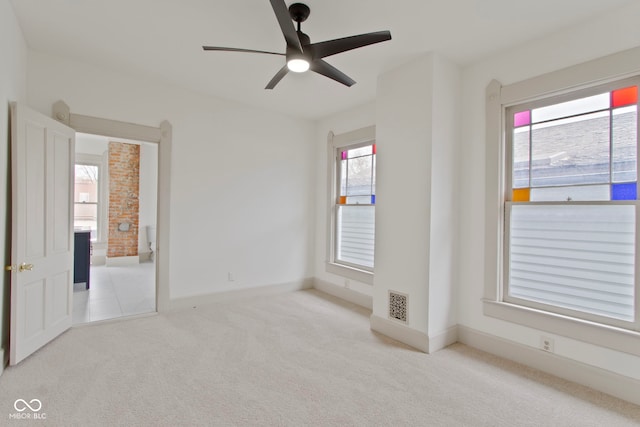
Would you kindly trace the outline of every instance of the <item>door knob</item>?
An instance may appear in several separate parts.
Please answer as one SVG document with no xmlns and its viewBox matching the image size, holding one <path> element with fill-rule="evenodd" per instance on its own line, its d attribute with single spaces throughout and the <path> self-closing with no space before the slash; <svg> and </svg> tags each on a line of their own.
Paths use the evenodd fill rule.
<svg viewBox="0 0 640 427">
<path fill-rule="evenodd" d="M 34 268 L 33 264 L 27 264 L 23 262 L 19 267 L 19 272 L 30 271 Z"/>
<path fill-rule="evenodd" d="M 13 271 L 17 270 L 20 272 L 29 271 L 33 270 L 34 265 L 32 264 L 28 264 L 23 262 L 21 265 L 17 266 L 13 265 L 9 265 L 5 267 L 6 272 L 7 271 Z"/>
</svg>

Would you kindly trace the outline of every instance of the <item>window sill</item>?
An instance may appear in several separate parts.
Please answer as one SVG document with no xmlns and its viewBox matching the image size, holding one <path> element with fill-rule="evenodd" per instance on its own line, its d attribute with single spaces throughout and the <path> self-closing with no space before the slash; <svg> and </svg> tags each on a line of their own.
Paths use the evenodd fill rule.
<svg viewBox="0 0 640 427">
<path fill-rule="evenodd" d="M 373 280 L 374 274 L 371 272 L 339 264 L 327 262 L 326 265 L 326 271 L 330 273 L 334 274 L 353 280 L 367 284 L 373 285 Z"/>
<path fill-rule="evenodd" d="M 488 316 L 540 330 L 564 336 L 595 345 L 630 354 L 640 357 L 640 333 L 615 327 L 592 322 L 508 303 L 488 300 L 484 300 L 484 314 Z"/>
</svg>

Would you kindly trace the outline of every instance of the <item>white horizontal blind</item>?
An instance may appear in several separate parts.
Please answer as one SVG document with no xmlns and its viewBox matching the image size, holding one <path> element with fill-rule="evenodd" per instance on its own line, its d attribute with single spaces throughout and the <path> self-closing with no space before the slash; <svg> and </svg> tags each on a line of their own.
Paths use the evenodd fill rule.
<svg viewBox="0 0 640 427">
<path fill-rule="evenodd" d="M 548 305 L 634 322 L 634 294 L 635 280 L 634 273 L 636 216 L 634 204 L 519 204 L 507 203 L 507 212 L 510 250 L 508 268 L 508 300 L 513 297 Z"/>
<path fill-rule="evenodd" d="M 337 248 L 336 258 L 342 262 L 370 268 L 374 267 L 375 218 L 375 205 L 338 205 L 337 220 Z"/>
</svg>

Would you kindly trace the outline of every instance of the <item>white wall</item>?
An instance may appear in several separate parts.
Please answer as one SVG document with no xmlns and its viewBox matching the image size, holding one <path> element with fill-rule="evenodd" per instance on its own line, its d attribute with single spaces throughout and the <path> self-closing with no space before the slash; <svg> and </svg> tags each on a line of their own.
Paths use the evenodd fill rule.
<svg viewBox="0 0 640 427">
<path fill-rule="evenodd" d="M 142 143 L 140 149 L 140 167 L 139 190 L 139 254 L 143 256 L 141 260 L 147 259 L 145 257 L 149 250 L 147 231 L 147 226 L 156 226 L 157 208 L 158 163 L 158 148 L 157 144 L 149 143 Z"/>
<path fill-rule="evenodd" d="M 407 326 L 426 335 L 428 331 L 430 224 L 431 216 L 432 142 L 433 55 L 429 54 L 401 66 L 380 76 L 378 80 L 376 127 L 377 140 L 376 201 L 376 240 L 373 314 L 382 319 L 388 319 L 388 290 L 408 294 L 407 315 Z"/>
<path fill-rule="evenodd" d="M 455 341 L 456 310 L 455 297 L 457 274 L 456 254 L 458 238 L 458 165 L 460 85 L 460 69 L 439 54 L 428 53 L 379 77 L 378 86 L 376 127 L 378 148 L 377 173 L 376 248 L 372 328 L 426 351 L 435 351 Z M 388 291 L 407 294 L 407 330 L 388 322 Z"/>
<path fill-rule="evenodd" d="M 9 209 L 10 205 L 9 170 L 9 103 L 13 101 L 24 103 L 26 99 L 26 84 L 27 46 L 9 0 L 0 0 L 0 172 L 0 215 L 0 247 L 0 258 L 5 266 L 10 264 L 10 221 L 11 213 Z M 9 354 L 4 351 L 8 348 L 9 336 L 9 299 L 10 275 L 3 270 L 2 278 L 0 282 L 0 307 L 1 313 L 0 320 L 1 342 L 2 352 Z M 0 373 L 4 365 L 4 361 L 0 359 Z"/>
<path fill-rule="evenodd" d="M 495 256 L 484 247 L 485 177 L 485 89 L 493 78 L 505 85 L 632 47 L 640 45 L 640 28 L 637 24 L 637 18 L 640 14 L 640 3 L 633 2 L 615 12 L 600 16 L 596 19 L 500 54 L 468 67 L 463 73 L 463 92 L 461 172 L 460 247 L 459 253 L 460 281 L 458 304 L 458 323 L 475 330 L 533 348 L 538 348 L 541 332 L 492 318 L 483 315 L 482 301 L 485 258 Z M 640 358 L 558 336 L 555 339 L 555 352 L 559 356 L 618 373 L 628 377 L 640 379 Z"/>
<path fill-rule="evenodd" d="M 30 106 L 49 116 L 52 103 L 62 98 L 75 113 L 154 126 L 167 119 L 173 126 L 171 165 L 170 295 L 172 299 L 266 285 L 299 282 L 312 276 L 312 236 L 315 216 L 313 192 L 315 163 L 314 126 L 309 122 L 223 100 L 192 93 L 146 78 L 139 78 L 50 55 L 30 51 L 28 65 L 28 99 Z M 236 281 L 228 281 L 229 271 Z"/>
<path fill-rule="evenodd" d="M 459 184 L 460 178 L 459 161 L 460 129 L 462 122 L 460 114 L 461 108 L 461 72 L 459 67 L 440 56 L 434 55 L 432 113 L 433 117 L 431 165 L 432 169 L 431 192 L 432 205 L 430 229 L 429 289 L 428 324 L 428 334 L 431 339 L 442 334 L 457 323 L 457 295 L 459 267 L 457 263 L 458 246 L 459 200 Z"/>
</svg>

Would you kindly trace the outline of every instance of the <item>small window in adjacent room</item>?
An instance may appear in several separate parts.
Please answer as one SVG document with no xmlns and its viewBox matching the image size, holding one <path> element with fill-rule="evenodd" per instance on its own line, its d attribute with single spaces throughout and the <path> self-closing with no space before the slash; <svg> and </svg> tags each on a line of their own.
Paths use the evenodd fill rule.
<svg viewBox="0 0 640 427">
<path fill-rule="evenodd" d="M 640 78 L 619 81 L 507 107 L 504 115 L 505 131 L 506 190 L 504 208 L 504 259 L 503 300 L 508 303 L 602 324 L 639 331 L 637 296 L 639 292 L 636 261 L 639 238 L 637 231 L 638 189 L 637 159 L 638 155 L 638 86 Z"/>
<path fill-rule="evenodd" d="M 328 270 L 370 284 L 374 267 L 376 186 L 376 149 L 373 127 L 336 136 L 330 147 L 332 167 L 331 185 L 333 189 L 331 196 L 330 241 Z"/>
<path fill-rule="evenodd" d="M 79 230 L 91 230 L 91 240 L 94 241 L 98 238 L 99 219 L 99 171 L 100 167 L 97 165 L 76 163 L 75 167 L 74 216 L 74 229 Z"/>
</svg>

